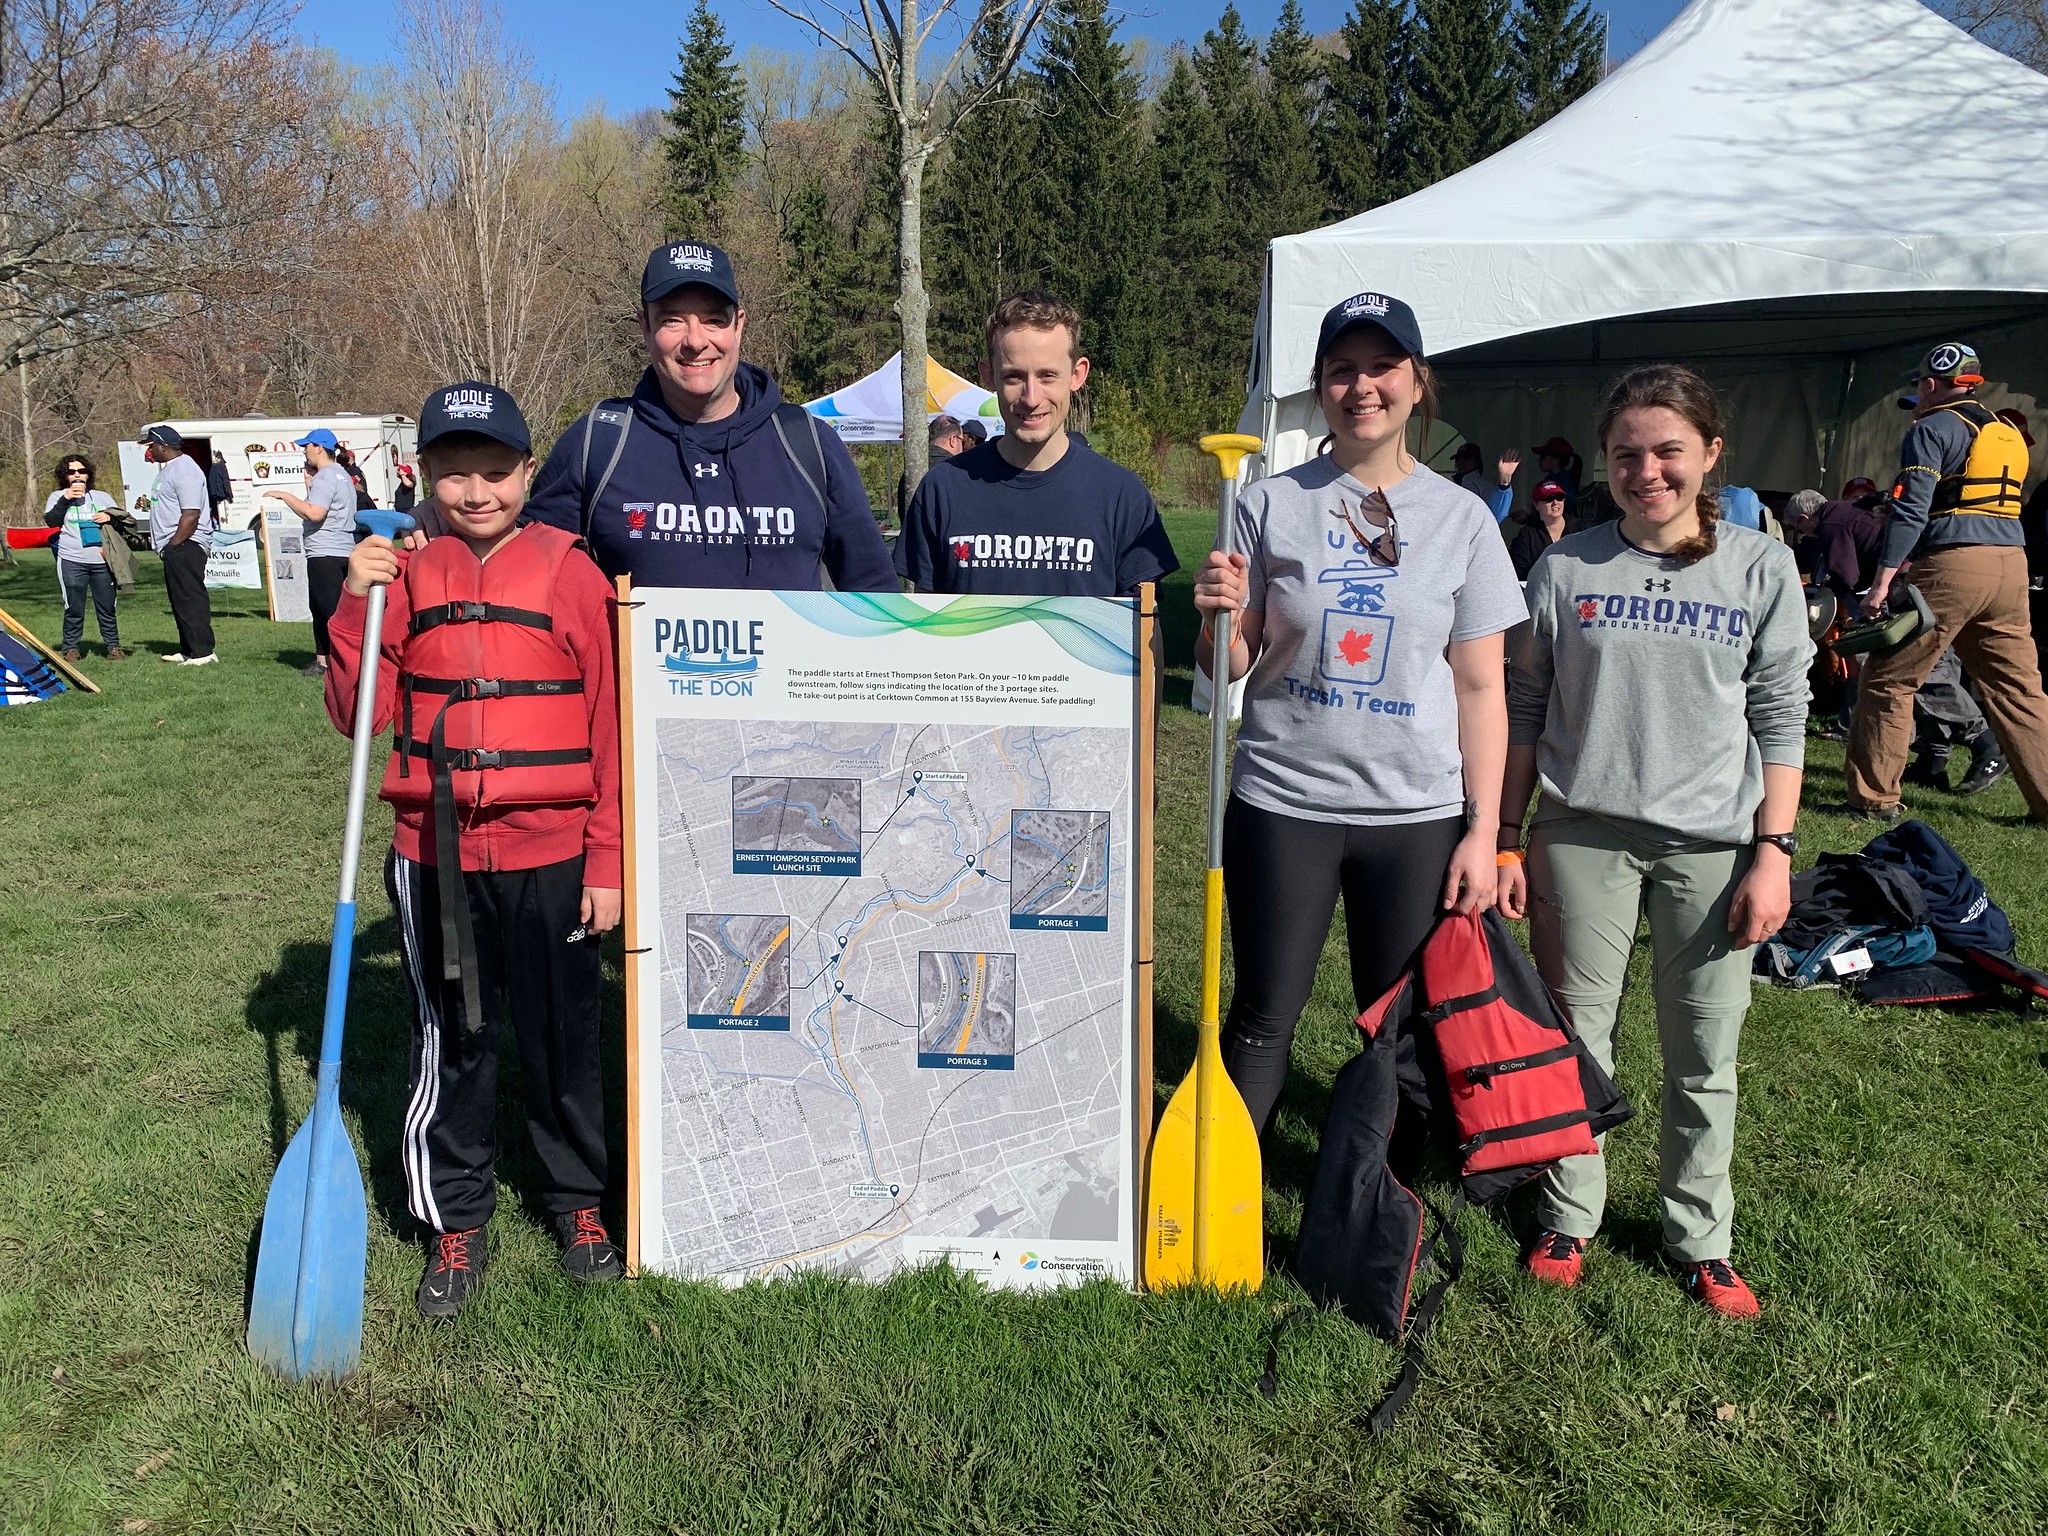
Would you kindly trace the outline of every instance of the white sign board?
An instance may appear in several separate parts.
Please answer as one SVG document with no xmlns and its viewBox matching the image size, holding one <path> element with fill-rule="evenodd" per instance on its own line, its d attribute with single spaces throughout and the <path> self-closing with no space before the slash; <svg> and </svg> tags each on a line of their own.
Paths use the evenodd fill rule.
<svg viewBox="0 0 2048 1536">
<path fill-rule="evenodd" d="M 296 450 L 273 455 L 251 454 L 249 460 L 253 478 L 255 505 L 260 507 L 264 542 L 267 547 L 271 618 L 287 622 L 310 622 L 311 617 L 304 537 L 305 521 L 281 501 L 261 499 L 265 491 L 276 487 L 303 497 L 307 480 L 303 452 Z"/>
<path fill-rule="evenodd" d="M 646 952 L 632 957 L 634 1242 L 642 1268 L 732 1282 L 813 1267 L 873 1278 L 941 1258 L 996 1285 L 1033 1288 L 1101 1276 L 1136 1280 L 1138 1046 L 1134 1013 L 1132 900 L 1138 621 L 1133 602 L 636 589 L 625 650 L 634 928 Z"/>
<path fill-rule="evenodd" d="M 205 572 L 205 586 L 216 589 L 239 588 L 260 590 L 265 585 L 256 535 L 246 530 L 217 529 L 214 533 Z"/>
</svg>

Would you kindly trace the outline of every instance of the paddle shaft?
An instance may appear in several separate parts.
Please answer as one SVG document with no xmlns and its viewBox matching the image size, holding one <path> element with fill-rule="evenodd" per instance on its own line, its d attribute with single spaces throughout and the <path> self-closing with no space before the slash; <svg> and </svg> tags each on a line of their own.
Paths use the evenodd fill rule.
<svg viewBox="0 0 2048 1536">
<path fill-rule="evenodd" d="M 1220 985 L 1223 908 L 1222 842 L 1228 756 L 1230 661 L 1234 635 L 1233 614 L 1220 610 L 1212 618 L 1210 737 L 1201 1011 L 1196 1066 L 1195 1222 L 1193 1240 L 1195 1274 L 1205 1278 L 1212 1274 L 1207 1212 L 1214 1150 L 1206 1130 L 1212 1125 L 1215 1062 L 1220 1062 Z M 1216 549 L 1228 556 L 1233 547 L 1237 476 L 1229 472 L 1221 478 Z"/>
</svg>

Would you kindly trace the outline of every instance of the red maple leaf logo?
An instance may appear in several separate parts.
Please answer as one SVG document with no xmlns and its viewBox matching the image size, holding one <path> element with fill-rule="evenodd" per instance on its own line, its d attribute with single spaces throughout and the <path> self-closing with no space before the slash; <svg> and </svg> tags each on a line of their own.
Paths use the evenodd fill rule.
<svg viewBox="0 0 2048 1536">
<path fill-rule="evenodd" d="M 640 509 L 628 510 L 627 516 L 629 527 L 633 529 L 641 529 L 645 526 L 647 515 L 645 511 Z"/>
<path fill-rule="evenodd" d="M 1338 642 L 1338 648 L 1345 662 L 1353 667 L 1363 665 L 1369 658 L 1372 636 L 1363 635 L 1354 630 L 1347 630 Z"/>
<path fill-rule="evenodd" d="M 973 551 L 972 540 L 957 540 L 952 543 L 952 551 L 956 560 L 964 562 L 971 558 Z"/>
<path fill-rule="evenodd" d="M 1591 623 L 1599 614 L 1599 603 L 1595 600 L 1589 599 L 1579 602 L 1578 607 L 1578 614 L 1582 622 Z"/>
</svg>

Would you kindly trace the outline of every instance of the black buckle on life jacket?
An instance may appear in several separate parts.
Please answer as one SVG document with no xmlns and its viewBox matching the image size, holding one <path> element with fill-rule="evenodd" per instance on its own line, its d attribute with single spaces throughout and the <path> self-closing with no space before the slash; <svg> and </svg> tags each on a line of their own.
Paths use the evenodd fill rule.
<svg viewBox="0 0 2048 1536">
<path fill-rule="evenodd" d="M 504 697 L 504 679 L 475 677 L 456 680 L 456 686 L 449 696 L 451 702 L 484 700 Z"/>
<path fill-rule="evenodd" d="M 445 749 L 450 768 L 467 772 L 502 769 L 507 766 L 504 751 L 473 748 Z"/>
</svg>

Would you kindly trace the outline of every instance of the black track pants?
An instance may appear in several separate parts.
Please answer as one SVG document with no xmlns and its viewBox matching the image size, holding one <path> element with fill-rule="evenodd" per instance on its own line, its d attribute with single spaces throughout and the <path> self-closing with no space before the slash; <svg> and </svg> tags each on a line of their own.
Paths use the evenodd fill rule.
<svg viewBox="0 0 2048 1536">
<path fill-rule="evenodd" d="M 209 552 L 193 538 L 166 548 L 161 555 L 167 593 L 179 637 L 179 654 L 191 659 L 212 655 L 215 649 L 209 594 L 204 581 Z"/>
<path fill-rule="evenodd" d="M 444 983 L 436 869 L 390 852 L 385 881 L 399 920 L 404 962 L 415 1004 L 409 1097 L 402 1132 L 402 1159 L 412 1215 L 437 1232 L 482 1227 L 495 1209 L 497 1064 L 499 1028 L 509 1017 L 519 1053 L 527 1122 L 542 1172 L 539 1201 L 553 1215 L 600 1204 L 607 1174 L 599 1043 L 601 1012 L 600 944 L 596 938 L 569 938 L 580 926 L 582 857 L 534 869 L 464 873 L 479 964 L 484 1027 L 472 1033 L 463 1027 L 460 985 Z"/>
<path fill-rule="evenodd" d="M 1262 1136 L 1283 1091 L 1295 1026 L 1309 997 L 1340 892 L 1343 899 L 1354 995 L 1361 1013 L 1408 967 L 1437 920 L 1448 861 L 1465 832 L 1462 815 L 1415 824 L 1359 826 L 1295 818 L 1257 808 L 1233 796 L 1225 812 L 1223 863 L 1236 980 L 1222 1036 L 1224 1061 Z"/>
</svg>

